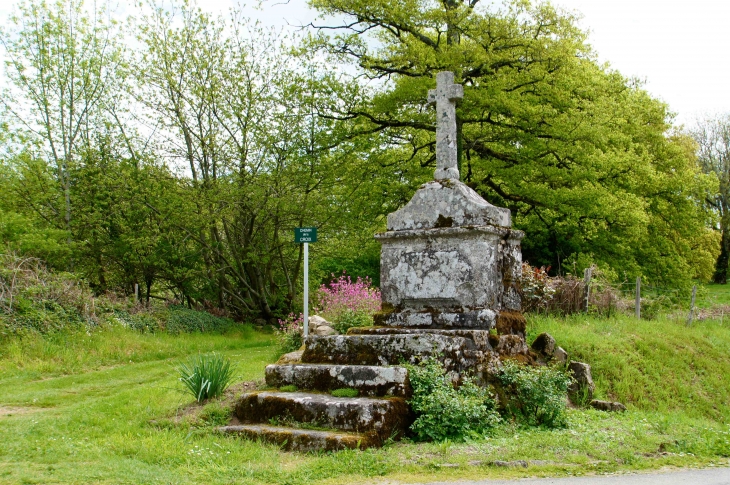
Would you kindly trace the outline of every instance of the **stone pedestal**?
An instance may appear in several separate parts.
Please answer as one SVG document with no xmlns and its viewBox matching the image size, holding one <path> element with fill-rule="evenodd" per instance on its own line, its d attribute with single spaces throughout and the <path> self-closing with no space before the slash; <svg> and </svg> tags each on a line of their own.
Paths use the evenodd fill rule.
<svg viewBox="0 0 730 485">
<path fill-rule="evenodd" d="M 501 311 L 520 312 L 520 299 L 517 287 L 521 270 L 520 242 L 524 233 L 511 229 L 510 211 L 490 205 L 470 188 L 457 180 L 446 179 L 432 181 L 422 186 L 406 206 L 388 216 L 388 231 L 375 237 L 381 242 L 381 288 L 384 311 L 378 316 L 376 325 L 413 328 L 492 329 Z"/>
<path fill-rule="evenodd" d="M 349 329 L 348 335 L 306 337 L 300 362 L 269 366 L 265 374 L 268 386 L 295 389 L 306 392 L 260 392 L 243 395 L 235 408 L 238 424 L 222 428 L 224 432 L 265 439 L 294 450 L 358 448 L 381 445 L 386 439 L 402 437 L 412 420 L 407 404 L 411 391 L 406 369 L 397 365 L 438 358 L 457 384 L 467 373 L 482 382 L 499 369 L 501 357 L 528 358 L 528 349 L 524 340 L 525 322 L 520 312 L 519 280 L 521 273 L 520 231 L 511 230 L 510 211 L 493 206 L 458 179 L 455 102 L 463 97 L 463 88 L 454 82 L 453 72 L 438 73 L 436 89 L 429 92 L 429 102 L 437 105 L 437 179 L 422 186 L 407 205 L 388 216 L 387 232 L 375 236 L 381 243 L 381 286 L 383 311 L 375 317 L 375 327 Z M 344 398 L 320 394 L 343 388 L 356 391 L 362 397 Z M 312 424 L 326 429 L 312 430 Z"/>
</svg>

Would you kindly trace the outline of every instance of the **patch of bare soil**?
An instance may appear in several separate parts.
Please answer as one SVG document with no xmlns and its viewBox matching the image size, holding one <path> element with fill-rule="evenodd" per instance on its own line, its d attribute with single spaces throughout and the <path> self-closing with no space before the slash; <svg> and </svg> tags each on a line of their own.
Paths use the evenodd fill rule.
<svg viewBox="0 0 730 485">
<path fill-rule="evenodd" d="M 19 415 L 24 415 L 33 413 L 37 412 L 41 410 L 40 408 L 30 407 L 18 407 L 4 406 L 0 406 L 0 417 Z"/>
</svg>

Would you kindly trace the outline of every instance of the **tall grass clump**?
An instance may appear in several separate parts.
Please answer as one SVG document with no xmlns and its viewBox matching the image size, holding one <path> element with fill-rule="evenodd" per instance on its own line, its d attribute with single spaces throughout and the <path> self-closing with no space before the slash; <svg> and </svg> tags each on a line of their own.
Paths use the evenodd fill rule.
<svg viewBox="0 0 730 485">
<path fill-rule="evenodd" d="M 233 378 L 233 369 L 231 366 L 230 360 L 216 353 L 193 356 L 186 362 L 180 363 L 178 370 L 180 375 L 179 379 L 183 384 L 188 392 L 193 395 L 198 402 L 202 402 L 210 398 L 219 397 L 230 384 Z"/>
<path fill-rule="evenodd" d="M 317 292 L 317 297 L 319 304 L 319 312 L 322 316 L 333 324 L 333 328 L 340 333 L 346 333 L 349 328 L 373 325 L 373 315 L 381 309 L 381 295 L 378 289 L 372 287 L 372 281 L 368 278 L 357 277 L 354 282 L 349 275 L 343 274 L 327 284 L 321 285 Z"/>
<path fill-rule="evenodd" d="M 472 379 L 466 378 L 461 386 L 455 387 L 441 363 L 435 359 L 430 359 L 417 365 L 406 364 L 414 396 L 408 402 L 417 417 L 410 428 L 417 440 L 426 441 L 462 440 L 468 437 L 477 437 L 489 434 L 501 421 L 495 399 L 488 389 L 476 385 Z"/>
</svg>

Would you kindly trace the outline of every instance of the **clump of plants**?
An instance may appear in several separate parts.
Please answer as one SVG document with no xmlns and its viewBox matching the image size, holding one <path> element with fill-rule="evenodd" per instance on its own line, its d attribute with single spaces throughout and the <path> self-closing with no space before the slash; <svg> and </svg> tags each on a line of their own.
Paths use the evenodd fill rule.
<svg viewBox="0 0 730 485">
<path fill-rule="evenodd" d="M 77 330 L 96 326 L 99 322 L 96 312 L 94 295 L 81 279 L 70 273 L 50 271 L 40 259 L 10 252 L 0 253 L 0 337 L 29 331 L 43 333 L 64 330 Z"/>
<path fill-rule="evenodd" d="M 278 319 L 279 328 L 276 330 L 279 347 L 282 353 L 288 353 L 298 350 L 303 344 L 302 330 L 303 326 L 303 314 L 296 315 L 291 313 L 284 319 Z"/>
<path fill-rule="evenodd" d="M 356 327 L 368 326 L 373 324 L 373 315 L 381 309 L 381 295 L 379 290 L 372 287 L 371 279 L 358 277 L 353 281 L 351 276 L 344 274 L 334 279 L 330 283 L 321 285 L 317 292 L 317 298 L 319 302 L 319 313 L 326 319 L 332 323 L 334 329 L 343 335 L 349 328 Z"/>
<path fill-rule="evenodd" d="M 520 423 L 530 426 L 561 427 L 566 424 L 566 395 L 571 379 L 567 372 L 559 368 L 550 366 L 540 366 L 536 367 L 520 365 L 512 361 L 506 361 L 497 376 L 502 386 L 505 413 Z"/>
<path fill-rule="evenodd" d="M 351 398 L 355 398 L 359 395 L 359 391 L 357 389 L 349 388 L 342 388 L 336 389 L 331 391 L 331 395 L 335 397 Z"/>
<path fill-rule="evenodd" d="M 495 429 L 501 421 L 494 396 L 488 389 L 479 386 L 470 378 L 466 378 L 461 386 L 455 387 L 440 361 L 434 359 L 430 359 L 417 365 L 406 365 L 409 371 L 409 377 L 414 396 L 408 401 L 417 418 L 410 428 L 417 440 L 425 441 L 462 440 L 466 437 L 487 435 Z"/>
<path fill-rule="evenodd" d="M 179 378 L 188 392 L 193 395 L 197 402 L 202 402 L 210 398 L 219 397 L 230 384 L 233 378 L 233 370 L 230 360 L 216 353 L 210 354 L 203 354 L 192 357 L 178 366 Z"/>
<path fill-rule="evenodd" d="M 233 319 L 217 317 L 207 312 L 194 310 L 178 305 L 172 305 L 168 309 L 165 327 L 166 331 L 172 334 L 201 332 L 212 333 L 222 333 L 232 328 L 234 324 Z"/>
</svg>

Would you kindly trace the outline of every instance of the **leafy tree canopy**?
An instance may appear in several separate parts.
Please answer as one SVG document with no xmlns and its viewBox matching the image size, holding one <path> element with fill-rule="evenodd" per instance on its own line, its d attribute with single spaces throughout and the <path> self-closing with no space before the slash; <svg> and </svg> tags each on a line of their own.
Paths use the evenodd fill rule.
<svg viewBox="0 0 730 485">
<path fill-rule="evenodd" d="M 717 244 L 701 200 L 714 189 L 715 179 L 699 172 L 688 136 L 672 132 L 671 117 L 663 103 L 650 97 L 637 83 L 598 63 L 574 17 L 548 4 L 511 0 L 498 7 L 474 0 L 462 1 L 310 0 L 324 15 L 345 20 L 338 24 L 321 23 L 313 45 L 326 50 L 343 62 L 354 64 L 361 75 L 373 82 L 375 94 L 364 102 L 334 115 L 360 121 L 355 135 L 378 133 L 387 138 L 387 154 L 373 160 L 381 164 L 398 163 L 398 182 L 406 171 L 411 188 L 430 178 L 435 160 L 434 112 L 426 107 L 427 90 L 434 87 L 435 73 L 449 69 L 464 86 L 465 96 L 457 111 L 460 134 L 460 165 L 462 179 L 493 203 L 511 209 L 516 227 L 526 231 L 522 253 L 531 263 L 571 272 L 592 263 L 612 268 L 617 276 L 643 275 L 655 282 L 687 283 L 691 277 L 709 277 Z"/>
</svg>

